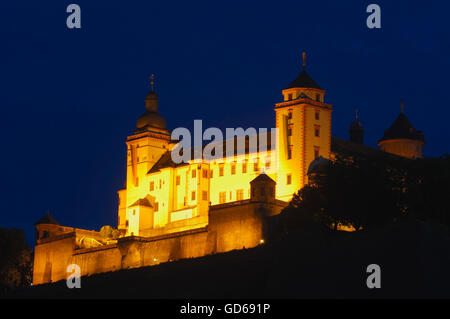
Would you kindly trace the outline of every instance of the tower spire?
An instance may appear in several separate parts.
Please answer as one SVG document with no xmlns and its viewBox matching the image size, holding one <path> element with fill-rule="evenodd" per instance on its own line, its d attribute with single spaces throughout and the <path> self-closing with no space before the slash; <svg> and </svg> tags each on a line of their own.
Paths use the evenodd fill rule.
<svg viewBox="0 0 450 319">
<path fill-rule="evenodd" d="M 151 74 L 150 78 L 151 92 L 154 92 L 154 74 Z"/>
<path fill-rule="evenodd" d="M 359 112 L 359 110 L 357 109 L 355 109 L 355 120 L 358 120 Z"/>
<path fill-rule="evenodd" d="M 303 52 L 302 55 L 302 64 L 303 68 L 306 68 L 306 52 Z"/>
</svg>

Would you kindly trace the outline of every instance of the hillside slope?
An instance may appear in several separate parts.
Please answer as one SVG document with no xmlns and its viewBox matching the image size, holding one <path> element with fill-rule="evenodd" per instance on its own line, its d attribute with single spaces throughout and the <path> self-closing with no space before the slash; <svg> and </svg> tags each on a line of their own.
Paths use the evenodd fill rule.
<svg viewBox="0 0 450 319">
<path fill-rule="evenodd" d="M 367 232 L 355 233 L 331 232 L 318 225 L 310 225 L 284 238 L 256 248 L 167 263 L 156 266 L 95 275 L 82 278 L 82 289 L 67 289 L 65 281 L 33 287 L 17 292 L 9 297 L 42 298 L 450 298 L 450 273 L 450 238 L 448 229 L 438 225 L 411 220 L 403 220 L 382 229 Z M 366 267 L 370 264 L 378 264 L 381 268 L 381 289 L 368 289 L 366 285 Z"/>
</svg>

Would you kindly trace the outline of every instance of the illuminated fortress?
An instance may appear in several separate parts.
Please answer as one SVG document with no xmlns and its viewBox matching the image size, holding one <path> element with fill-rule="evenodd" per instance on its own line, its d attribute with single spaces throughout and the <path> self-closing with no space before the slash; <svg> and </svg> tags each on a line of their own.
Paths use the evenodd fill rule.
<svg viewBox="0 0 450 319">
<path fill-rule="evenodd" d="M 158 112 L 158 96 L 152 88 L 145 98 L 145 112 L 138 118 L 134 134 L 127 137 L 127 179 L 123 189 L 118 191 L 119 200 L 117 229 L 103 229 L 99 232 L 62 226 L 48 214 L 36 223 L 36 240 L 33 279 L 34 285 L 66 279 L 68 264 L 79 264 L 82 276 L 122 269 L 152 265 L 184 258 L 191 258 L 238 249 L 251 248 L 264 243 L 267 217 L 279 214 L 288 203 L 292 196 L 308 182 L 308 169 L 313 161 L 320 158 L 331 159 L 337 153 L 371 153 L 381 151 L 363 145 L 363 128 L 357 117 L 350 127 L 350 142 L 331 137 L 332 105 L 325 102 L 325 91 L 309 76 L 303 64 L 303 71 L 282 92 L 282 102 L 275 104 L 275 125 L 279 134 L 264 136 L 268 142 L 268 149 L 252 151 L 246 139 L 245 152 L 225 155 L 213 160 L 192 160 L 186 163 L 174 163 L 170 152 L 177 146 L 177 142 L 171 140 L 171 133 L 166 127 L 166 121 Z M 411 158 L 421 157 L 424 143 L 423 134 L 414 129 L 402 111 L 392 126 L 385 133 L 379 144 L 383 151 Z"/>
</svg>

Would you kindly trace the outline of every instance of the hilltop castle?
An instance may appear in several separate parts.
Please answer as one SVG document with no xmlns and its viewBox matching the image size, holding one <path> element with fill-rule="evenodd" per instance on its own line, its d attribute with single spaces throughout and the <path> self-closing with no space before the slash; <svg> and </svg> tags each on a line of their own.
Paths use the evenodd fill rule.
<svg viewBox="0 0 450 319">
<path fill-rule="evenodd" d="M 363 145 L 363 127 L 357 116 L 350 126 L 350 141 L 331 137 L 332 114 L 333 106 L 325 101 L 325 91 L 308 75 L 303 64 L 303 70 L 282 92 L 282 101 L 275 104 L 275 125 L 278 130 L 276 148 L 270 143 L 266 150 L 253 152 L 248 147 L 242 155 L 224 156 L 213 161 L 203 160 L 177 164 L 172 160 L 171 151 L 178 144 L 171 140 L 171 132 L 167 129 L 165 120 L 158 112 L 158 96 L 152 87 L 145 99 L 145 112 L 138 118 L 134 134 L 127 137 L 127 178 L 123 189 L 118 191 L 119 199 L 117 229 L 104 229 L 100 232 L 62 226 L 48 214 L 36 223 L 36 241 L 33 280 L 34 284 L 58 281 L 67 278 L 67 266 L 74 263 L 80 266 L 82 276 L 134 267 L 141 267 L 184 258 L 196 257 L 238 249 L 255 247 L 265 242 L 266 217 L 278 214 L 288 203 L 292 196 L 308 182 L 308 169 L 312 162 L 321 158 L 331 159 L 338 153 L 352 154 L 357 153 L 369 154 L 386 152 L 410 158 L 421 158 L 424 142 L 423 133 L 416 131 L 402 111 L 398 117 L 379 142 L 380 151 Z M 277 167 L 273 168 L 268 159 L 276 155 Z"/>
</svg>

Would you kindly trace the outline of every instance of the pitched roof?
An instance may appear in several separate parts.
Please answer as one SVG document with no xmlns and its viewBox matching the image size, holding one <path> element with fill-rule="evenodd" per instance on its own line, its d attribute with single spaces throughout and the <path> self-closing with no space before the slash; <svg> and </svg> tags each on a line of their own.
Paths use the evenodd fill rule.
<svg viewBox="0 0 450 319">
<path fill-rule="evenodd" d="M 141 206 L 153 207 L 150 202 L 147 198 L 143 198 L 139 199 L 135 202 L 128 207 Z"/>
<path fill-rule="evenodd" d="M 385 152 L 379 149 L 370 147 L 369 146 L 342 139 L 335 137 L 331 137 L 331 152 L 347 156 L 359 155 L 365 157 L 397 157 L 399 156 L 389 153 Z"/>
<path fill-rule="evenodd" d="M 306 71 L 304 68 L 303 70 L 297 77 L 297 78 L 292 81 L 285 89 L 296 88 L 310 88 L 321 89 L 319 85 L 312 79 Z"/>
<path fill-rule="evenodd" d="M 157 172 L 158 171 L 163 168 L 171 167 L 175 167 L 183 165 L 184 163 L 177 164 L 174 162 L 172 160 L 170 151 L 166 151 L 159 159 L 151 168 L 148 172 L 149 173 Z"/>
<path fill-rule="evenodd" d="M 424 141 L 424 137 L 423 132 L 416 130 L 407 118 L 405 114 L 402 111 L 399 115 L 390 127 L 390 128 L 384 131 L 384 136 L 378 141 L 380 142 L 385 140 L 396 139 L 404 139 L 419 140 Z"/>
<path fill-rule="evenodd" d="M 261 181 L 272 182 L 270 183 L 275 183 L 275 181 L 266 174 L 264 173 L 259 174 L 256 178 L 255 178 L 251 181 L 249 182 L 252 183 Z"/>
<path fill-rule="evenodd" d="M 171 167 L 176 167 L 185 165 L 189 164 L 183 162 L 178 164 L 173 161 L 171 155 L 171 151 L 166 151 L 152 167 L 148 172 L 150 174 L 158 171 L 164 168 Z M 271 133 L 269 130 L 267 133 L 267 149 L 270 150 L 272 149 L 271 140 Z M 222 152 L 223 158 L 227 157 L 226 156 L 226 145 L 232 140 L 225 140 L 222 144 L 223 148 Z M 251 150 L 249 146 L 249 138 L 245 137 L 245 153 L 248 154 Z M 237 137 L 235 137 L 234 140 L 235 145 L 234 150 L 234 154 L 236 155 L 238 154 Z M 260 141 L 259 134 L 257 134 L 256 139 L 258 144 L 257 148 L 259 149 Z M 192 152 L 191 157 L 193 160 L 194 156 L 194 147 L 190 151 Z M 207 145 L 203 145 L 202 148 L 203 148 Z"/>
<path fill-rule="evenodd" d="M 35 225 L 42 224 L 51 224 L 60 225 L 50 214 L 48 211 L 47 214 L 40 219 L 35 223 Z"/>
</svg>

